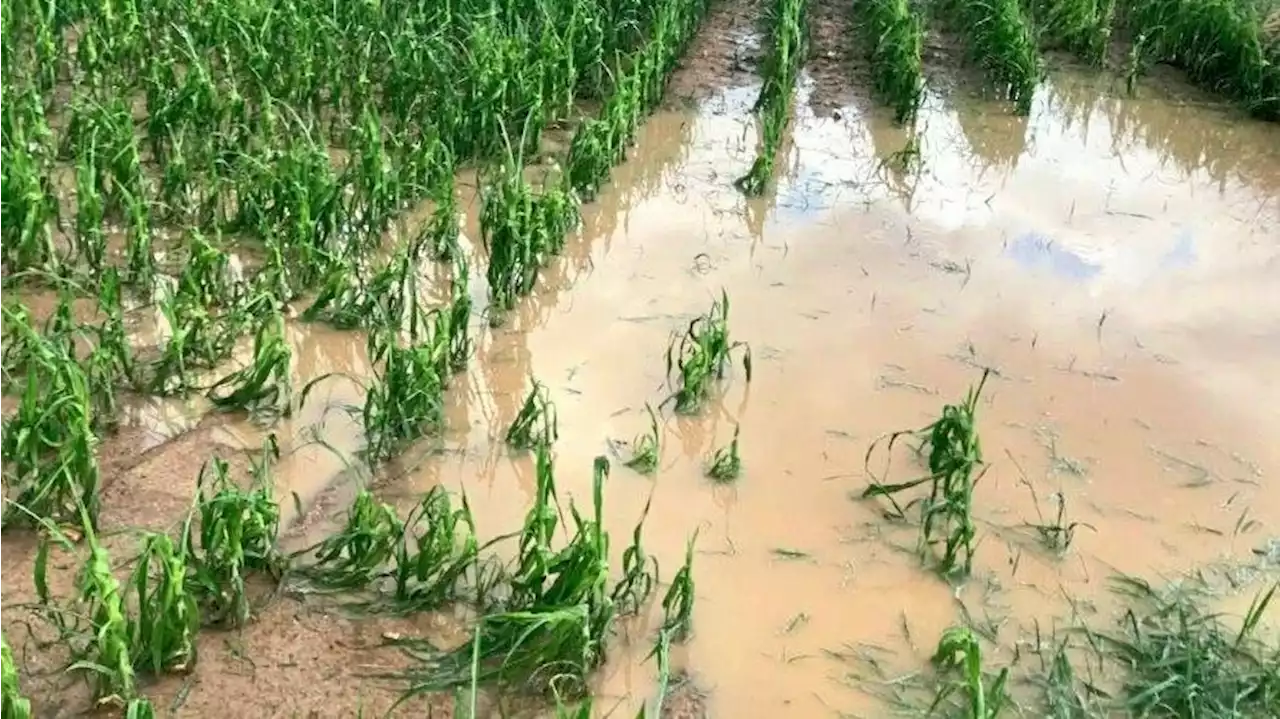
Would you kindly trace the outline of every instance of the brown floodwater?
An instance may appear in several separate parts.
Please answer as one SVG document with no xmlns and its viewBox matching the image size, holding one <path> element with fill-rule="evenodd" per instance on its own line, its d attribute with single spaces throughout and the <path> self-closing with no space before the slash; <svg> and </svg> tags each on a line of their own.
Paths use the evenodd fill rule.
<svg viewBox="0 0 1280 719">
<path fill-rule="evenodd" d="M 592 457 L 610 455 L 647 426 L 645 402 L 657 406 L 671 393 L 663 374 L 668 339 L 727 290 L 732 336 L 752 346 L 754 380 L 735 368 L 705 412 L 688 418 L 662 412 L 662 467 L 652 480 L 615 465 L 605 496 L 605 516 L 618 552 L 651 496 L 645 541 L 668 579 L 697 531 L 695 635 L 675 656 L 676 668 L 691 673 L 716 716 L 827 716 L 833 711 L 875 712 L 839 657 L 853 647 L 879 645 L 904 672 L 918 669 L 942 630 L 969 614 L 1000 628 L 1001 643 L 1010 647 L 1033 628 L 1067 623 L 1072 599 L 1105 607 L 1107 576 L 1120 571 L 1157 579 L 1247 552 L 1280 522 L 1280 451 L 1269 440 L 1280 417 L 1280 301 L 1280 128 L 1164 97 L 1124 99 L 1101 78 L 1059 73 L 1041 89 L 1029 119 L 1011 118 L 999 104 L 930 94 L 914 133 L 918 156 L 911 163 L 894 156 L 913 137 L 867 104 L 850 103 L 823 117 L 808 111 L 809 83 L 800 88 L 800 117 L 779 161 L 776 193 L 746 201 L 731 184 L 750 164 L 757 137 L 749 111 L 757 86 L 726 87 L 685 109 L 661 111 L 644 124 L 636 147 L 599 199 L 583 207 L 583 228 L 501 329 L 478 323 L 478 356 L 450 393 L 448 434 L 426 444 L 377 484 L 387 495 L 410 497 L 438 483 L 467 492 L 484 536 L 518 527 L 535 490 L 531 459 L 500 442 L 534 376 L 549 387 L 560 421 L 555 463 L 562 496 L 589 503 Z M 958 402 L 986 365 L 995 369 L 978 412 L 988 471 L 976 490 L 980 537 L 974 577 L 957 589 L 922 567 L 912 553 L 914 530 L 886 523 L 876 505 L 856 499 L 867 484 L 863 456 L 877 435 L 930 422 L 946 402 Z M 359 424 L 334 408 L 360 401 L 356 384 L 335 379 L 319 400 L 278 431 L 295 439 L 280 468 L 280 486 L 311 505 L 336 480 L 350 492 L 352 471 L 339 456 L 359 448 Z M 636 706 L 653 692 L 654 668 L 645 664 L 653 626 L 629 625 L 600 681 L 598 707 Z M 362 338 L 305 326 L 294 335 L 301 379 L 337 371 L 368 377 Z M 1048 556 L 1025 523 L 1053 515 L 1059 493 L 1071 520 L 1087 523 L 1064 558 Z M 744 474 L 735 484 L 715 485 L 702 475 L 708 455 L 729 441 L 740 425 Z M 891 476 L 906 480 L 914 469 L 903 454 Z"/>
</svg>

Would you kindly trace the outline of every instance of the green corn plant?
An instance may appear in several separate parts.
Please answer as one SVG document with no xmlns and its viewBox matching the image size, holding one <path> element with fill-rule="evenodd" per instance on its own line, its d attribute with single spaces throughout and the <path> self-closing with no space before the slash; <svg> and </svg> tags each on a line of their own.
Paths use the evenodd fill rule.
<svg viewBox="0 0 1280 719">
<path fill-rule="evenodd" d="M 105 205 L 98 186 L 98 171 L 95 165 L 96 153 L 94 146 L 90 145 L 87 152 L 80 153 L 76 159 L 75 175 L 76 191 L 76 227 L 75 240 L 78 259 L 87 265 L 90 276 L 96 275 L 104 267 L 106 252 L 106 238 L 103 229 Z"/>
<path fill-rule="evenodd" d="M 535 379 L 529 392 L 519 412 L 506 433 L 505 440 L 508 444 L 518 449 L 530 449 L 541 443 L 552 445 L 558 437 L 556 414 L 547 388 Z"/>
<path fill-rule="evenodd" d="M 112 428 L 116 425 L 118 410 L 115 387 L 122 382 L 135 383 L 137 379 L 132 352 L 124 325 L 121 286 L 118 271 L 113 267 L 108 267 L 101 273 L 99 282 L 98 311 L 104 318 L 101 324 L 90 328 L 95 335 L 94 346 L 84 363 L 95 428 Z"/>
<path fill-rule="evenodd" d="M 61 522 L 72 521 L 83 515 L 91 528 L 96 528 L 99 509 L 99 475 L 96 451 L 98 440 L 93 428 L 93 403 L 86 374 L 63 346 L 29 334 L 27 339 L 38 348 L 29 361 L 23 392 L 15 413 L 4 422 L 2 448 L 4 462 L 4 478 L 15 504 L 25 508 L 28 512 L 15 512 L 13 505 L 6 505 L 2 521 L 6 526 L 15 521 L 24 521 L 27 516 Z"/>
<path fill-rule="evenodd" d="M 188 585 L 188 556 L 174 545 L 169 536 L 162 534 L 148 534 L 143 537 L 143 549 L 125 590 L 124 605 L 136 607 L 137 614 L 126 619 L 131 662 L 135 669 L 156 674 L 169 670 L 184 670 L 190 668 L 196 659 L 196 635 L 200 626 L 200 615 L 196 600 Z"/>
<path fill-rule="evenodd" d="M 730 444 L 726 447 L 717 450 L 711 458 L 706 467 L 707 476 L 717 482 L 725 483 L 735 481 L 741 475 L 741 459 L 739 453 L 739 437 L 740 427 L 735 424 L 735 431 Z"/>
<path fill-rule="evenodd" d="M 664 616 L 661 633 L 674 641 L 682 641 L 688 637 L 692 628 L 692 615 L 695 599 L 695 585 L 693 577 L 693 561 L 697 535 L 696 531 L 687 543 L 685 561 L 673 578 L 672 583 L 663 597 L 662 604 Z"/>
<path fill-rule="evenodd" d="M 347 514 L 346 524 L 341 531 L 324 539 L 318 544 L 292 556 L 313 555 L 311 562 L 297 567 L 292 571 L 315 586 L 326 589 L 357 590 L 370 586 L 381 576 L 403 540 L 404 526 L 392 506 L 377 503 L 369 490 L 361 490 Z"/>
<path fill-rule="evenodd" d="M 110 557 L 99 541 L 86 513 L 81 511 L 82 532 L 90 551 L 76 579 L 75 617 L 89 619 L 89 629 L 70 638 L 72 662 L 67 671 L 81 672 L 90 677 L 94 696 L 100 703 L 123 703 L 135 696 L 136 677 L 133 665 L 126 603 L 119 583 L 113 573 Z M 37 560 L 35 573 L 38 596 L 43 604 L 49 604 L 48 588 L 45 578 L 47 570 L 47 544 L 43 544 Z M 64 613 L 55 608 L 54 614 Z"/>
<path fill-rule="evenodd" d="M 650 421 L 649 432 L 638 436 L 632 443 L 632 455 L 625 463 L 625 465 L 643 474 L 651 474 L 656 471 L 659 464 L 661 448 L 661 434 L 655 412 L 647 402 L 646 408 Z"/>
<path fill-rule="evenodd" d="M 147 387 L 150 392 L 161 395 L 185 394 L 196 387 L 191 374 L 198 369 L 210 367 L 231 354 L 237 333 L 233 327 L 211 314 L 207 308 L 183 294 L 163 289 L 158 305 L 171 333 L 161 349 L 160 356 L 152 361 Z"/>
<path fill-rule="evenodd" d="M 976 635 L 968 627 L 952 627 L 944 632 L 932 659 L 934 666 L 942 673 L 960 672 L 959 680 L 946 682 L 939 691 L 929 711 L 930 715 L 957 691 L 965 697 L 965 717 L 972 719 L 995 719 L 1009 702 L 1005 687 L 1009 674 L 1008 668 L 1002 668 L 998 675 L 988 684 L 984 677 L 981 646 Z"/>
<path fill-rule="evenodd" d="M 3 238 L 3 260 L 7 272 L 15 272 L 35 268 L 56 272 L 60 263 L 53 240 L 52 223 L 58 216 L 58 202 L 50 181 L 46 164 L 29 146 L 30 136 L 21 131 L 17 135 L 7 137 L 0 155 L 0 174 L 3 178 L 3 188 L 0 192 L 0 203 L 6 220 L 0 234 Z"/>
<path fill-rule="evenodd" d="M 22 696 L 18 682 L 18 674 L 11 650 L 6 640 L 0 634 L 0 708 L 4 717 L 16 719 L 28 719 L 32 716 L 30 701 Z"/>
<path fill-rule="evenodd" d="M 292 352 L 285 338 L 285 322 L 283 316 L 277 313 L 263 321 L 255 335 L 252 363 L 227 375 L 209 387 L 207 395 L 214 406 L 223 411 L 249 411 L 253 413 L 291 415 L 292 401 L 292 389 L 291 370 Z"/>
<path fill-rule="evenodd" d="M 443 426 L 444 418 L 444 392 L 448 371 L 448 318 L 436 311 L 427 322 L 427 333 L 410 346 L 402 347 L 386 330 L 374 331 L 369 340 L 370 358 L 379 368 L 367 390 L 362 419 L 368 443 L 365 453 L 371 462 L 385 461 L 398 452 L 403 445 Z"/>
<path fill-rule="evenodd" d="M 1156 62 L 1168 62 L 1183 68 L 1196 83 L 1241 101 L 1251 113 L 1263 119 L 1280 119 L 1280 42 L 1275 41 L 1274 14 L 1269 21 L 1273 25 L 1269 38 L 1264 26 L 1263 14 L 1274 11 L 1274 6 L 1233 0 L 1135 0 L 1121 5 L 1123 21 L 1133 34 L 1145 36 L 1144 51 Z"/>
<path fill-rule="evenodd" d="M 1063 48 L 1075 53 L 1086 61 L 1099 66 L 1103 64 L 1110 42 L 1116 6 L 1115 0 L 1028 0 L 1024 5 L 1039 32 L 1041 45 Z"/>
<path fill-rule="evenodd" d="M 257 477 L 249 490 L 242 489 L 230 480 L 228 463 L 216 457 L 202 467 L 198 482 L 196 505 L 187 518 L 182 531 L 182 547 L 190 566 L 190 590 L 200 603 L 204 616 L 213 624 L 243 625 L 250 618 L 250 608 L 244 579 L 250 571 L 263 571 L 276 575 L 282 571 L 284 560 L 276 548 L 279 525 L 279 508 L 272 496 L 270 484 Z"/>
<path fill-rule="evenodd" d="M 930 554 L 940 535 L 945 549 L 937 564 L 943 575 L 967 575 L 971 570 L 976 534 L 972 513 L 973 490 L 983 461 L 981 445 L 976 426 L 977 403 L 990 373 L 988 368 L 976 387 L 970 388 L 963 403 L 944 406 L 941 418 L 922 429 L 896 432 L 888 436 L 887 450 L 890 454 L 897 439 L 903 436 L 918 436 L 922 438 L 921 452 L 927 450 L 927 465 L 929 472 L 926 476 L 898 484 L 882 484 L 867 466 L 873 483 L 862 493 L 864 498 L 883 497 L 889 500 L 895 518 L 905 518 L 907 510 L 894 499 L 894 495 L 924 484 L 930 484 L 929 496 L 910 502 L 907 507 L 919 503 L 921 507 L 921 525 L 919 548 L 922 556 Z M 881 441 L 877 439 L 868 449 L 866 463 Z"/>
<path fill-rule="evenodd" d="M 921 56 L 923 45 L 923 25 L 919 15 L 907 0 L 858 0 L 853 6 L 860 19 L 861 41 L 866 47 L 868 59 L 871 65 L 874 88 L 884 102 L 893 108 L 895 121 L 902 125 L 914 117 L 920 102 L 924 82 Z"/>
<path fill-rule="evenodd" d="M 442 173 L 442 180 L 432 193 L 432 197 L 435 201 L 435 208 L 430 221 L 424 225 L 420 239 L 430 248 L 431 255 L 438 260 L 445 261 L 455 260 L 461 257 L 461 250 L 458 243 L 459 237 L 459 219 L 453 173 Z"/>
<path fill-rule="evenodd" d="M 402 643 L 411 654 L 425 662 L 422 668 L 395 676 L 410 683 L 401 700 L 430 691 L 448 690 L 488 683 L 543 687 L 561 695 L 580 694 L 585 688 L 585 676 L 604 660 L 604 645 L 617 613 L 608 584 L 608 536 L 601 525 L 604 482 L 609 472 L 607 459 L 598 456 L 593 466 L 593 518 L 584 518 L 572 504 L 569 510 L 576 528 L 568 544 L 556 552 L 549 545 L 557 523 L 553 470 L 548 447 L 538 445 L 538 490 L 521 534 L 519 553 L 512 576 L 506 610 L 480 618 L 471 642 L 455 650 L 443 653 L 415 640 Z"/>
<path fill-rule="evenodd" d="M 648 556 L 643 547 L 642 534 L 645 521 L 648 515 L 652 499 L 650 497 L 634 530 L 632 543 L 624 552 L 622 559 L 623 578 L 613 587 L 612 601 L 620 615 L 638 613 L 653 591 L 659 580 L 659 568 L 657 558 Z"/>
<path fill-rule="evenodd" d="M 394 603 L 403 610 L 420 611 L 436 608 L 454 597 L 459 583 L 467 571 L 475 565 L 479 549 L 471 510 L 464 496 L 460 508 L 454 508 L 447 492 L 438 485 L 427 492 L 407 518 L 394 550 L 395 576 Z"/>
<path fill-rule="evenodd" d="M 726 292 L 722 291 L 721 298 L 714 302 L 709 313 L 694 319 L 683 335 L 672 338 L 666 354 L 666 373 L 670 379 L 673 369 L 678 371 L 679 385 L 665 403 L 674 400 L 676 412 L 687 413 L 696 412 L 709 397 L 713 382 L 724 376 L 733 352 L 739 348 L 743 350 L 742 361 L 747 380 L 751 380 L 752 366 L 750 348 L 744 342 L 731 342 L 728 328 L 729 302 Z"/>
<path fill-rule="evenodd" d="M 523 169 L 518 157 L 513 155 L 484 179 L 480 223 L 482 236 L 491 256 L 487 273 L 490 289 L 491 303 L 495 310 L 493 321 L 500 321 L 501 313 L 512 309 L 517 298 L 532 292 L 539 269 L 550 255 L 558 253 L 563 244 L 565 234 L 576 224 L 578 217 L 576 202 L 563 187 L 548 187 L 537 195 L 523 177 Z"/>
<path fill-rule="evenodd" d="M 156 714 L 150 701 L 145 698 L 137 698 L 130 701 L 126 707 L 125 714 L 125 719 L 155 719 Z"/>
</svg>

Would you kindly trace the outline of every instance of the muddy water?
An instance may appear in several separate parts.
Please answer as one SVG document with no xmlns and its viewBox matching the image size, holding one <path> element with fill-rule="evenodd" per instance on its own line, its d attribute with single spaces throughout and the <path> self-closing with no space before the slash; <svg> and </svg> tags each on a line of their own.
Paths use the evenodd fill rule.
<svg viewBox="0 0 1280 719">
<path fill-rule="evenodd" d="M 500 443 L 533 376 L 550 387 L 560 420 L 556 475 L 563 495 L 589 502 L 591 460 L 645 429 L 644 404 L 665 400 L 664 355 L 669 338 L 725 289 L 732 299 L 731 332 L 753 348 L 754 382 L 735 370 L 712 406 L 694 418 L 663 413 L 662 468 L 652 481 L 616 465 L 606 496 L 607 524 L 619 549 L 652 495 L 646 542 L 670 578 L 692 533 L 698 531 L 696 634 L 674 659 L 703 688 L 715 716 L 827 716 L 833 711 L 877 713 L 837 655 L 851 647 L 878 645 L 901 671 L 917 670 L 942 629 L 968 614 L 993 627 L 1006 647 L 1068 616 L 1068 598 L 1106 605 L 1106 576 L 1119 570 L 1155 578 L 1245 553 L 1280 525 L 1280 451 L 1268 440 L 1279 419 L 1280 303 L 1273 301 L 1280 260 L 1280 130 L 1166 98 L 1120 99 L 1102 79 L 1058 74 L 1024 120 L 957 93 L 930 96 L 914 133 L 895 128 L 867 102 L 813 115 L 801 86 L 800 119 L 782 157 L 776 194 L 746 202 L 731 184 L 751 163 L 757 134 L 749 112 L 757 87 L 726 87 L 685 110 L 660 112 L 645 124 L 636 148 L 601 198 L 583 209 L 583 229 L 502 329 L 480 330 L 476 361 L 450 394 L 448 436 L 415 449 L 377 485 L 386 495 L 410 497 L 437 483 L 467 491 L 485 536 L 517 527 L 534 490 L 531 462 Z M 855 499 L 867 483 L 863 456 L 877 435 L 930 422 L 944 402 L 958 401 L 985 365 L 995 368 L 980 409 L 980 431 L 990 468 L 977 489 L 980 541 L 974 579 L 956 589 L 921 568 L 911 552 L 916 535 L 883 521 L 877 506 Z M 341 509 L 353 472 L 343 461 L 360 445 L 357 423 L 339 409 L 361 398 L 355 383 L 335 378 L 280 434 L 293 439 L 279 470 L 282 490 L 297 493 L 315 521 Z M 601 680 L 598 706 L 635 705 L 653 692 L 653 667 L 641 663 L 652 637 L 642 622 L 623 637 Z M 299 374 L 305 380 L 330 372 L 369 375 L 361 339 L 303 327 L 294 336 Z M 1064 559 L 1047 556 L 1025 524 L 1055 513 L 1054 493 L 1065 497 L 1069 520 L 1087 523 Z M 701 475 L 706 457 L 729 440 L 740 424 L 745 475 L 733 485 L 715 486 Z M 906 480 L 916 469 L 899 455 L 891 476 Z M 907 163 L 899 153 L 913 136 L 919 157 Z"/>
</svg>

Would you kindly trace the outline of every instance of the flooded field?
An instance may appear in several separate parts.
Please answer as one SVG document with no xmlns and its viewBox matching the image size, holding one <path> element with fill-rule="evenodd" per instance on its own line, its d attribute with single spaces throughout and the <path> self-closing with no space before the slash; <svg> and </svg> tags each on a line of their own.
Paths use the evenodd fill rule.
<svg viewBox="0 0 1280 719">
<path fill-rule="evenodd" d="M 440 430 L 403 444 L 387 462 L 366 461 L 367 393 L 387 376 L 364 331 L 302 321 L 315 292 L 293 299 L 281 315 L 291 400 L 283 418 L 218 411 L 200 391 L 181 398 L 122 391 L 119 428 L 100 436 L 100 540 L 123 569 L 136 550 L 132 530 L 179 531 L 205 464 L 220 455 L 240 478 L 262 461 L 280 514 L 280 548 L 292 553 L 336 535 L 363 488 L 405 515 L 436 486 L 467 500 L 480 544 L 520 531 L 541 490 L 535 451 L 513 449 L 506 437 L 536 379 L 555 409 L 554 482 L 562 507 L 591 515 L 595 458 L 612 462 L 599 509 L 615 576 L 638 522 L 660 575 L 652 600 L 614 624 L 602 665 L 588 677 L 589 715 L 700 717 L 924 716 L 936 688 L 929 662 L 948 627 L 969 625 L 982 639 L 986 672 L 1011 667 L 1012 714 L 1068 717 L 1037 706 L 1038 678 L 1062 641 L 1087 654 L 1078 630 L 1114 631 L 1126 606 L 1114 578 L 1139 577 L 1155 585 L 1198 576 L 1234 628 L 1280 574 L 1280 455 L 1272 428 L 1280 425 L 1280 301 L 1280 128 L 1193 89 L 1178 71 L 1158 67 L 1130 93 L 1122 76 L 1054 57 L 1024 116 L 981 92 L 946 36 L 931 35 L 924 52 L 925 86 L 914 121 L 902 126 L 871 97 L 865 71 L 832 3 L 815 2 L 808 54 L 766 192 L 747 198 L 733 182 L 750 170 L 762 133 L 758 120 L 761 2 L 713 3 L 654 111 L 526 297 L 501 318 L 491 304 L 481 217 L 483 177 L 464 169 L 456 177 L 461 254 L 471 261 L 471 360 L 444 390 Z M 448 648 L 468 648 L 476 613 L 461 600 L 414 612 L 356 609 L 285 574 L 280 582 L 251 580 L 252 619 L 240 627 L 201 629 L 196 659 L 137 686 L 163 716 L 351 717 L 365 715 L 552 716 L 556 708 L 519 692 L 428 691 L 397 707 L 416 659 L 390 644 L 417 635 Z M 918 552 L 919 522 L 891 517 L 893 505 L 928 492 L 924 486 L 889 499 L 862 497 L 869 486 L 908 482 L 930 472 L 892 432 L 925 427 L 985 378 L 975 412 L 982 457 L 971 499 L 976 541 L 969 575 L 944 577 Z M 32 581 L 49 526 L 4 530 L 4 632 L 36 716 L 82 716 L 96 693 L 70 673 Z M 749 346 L 749 371 L 735 360 L 698 413 L 675 413 L 668 346 L 726 296 L 730 339 Z M 693 611 L 688 639 L 670 645 L 669 669 L 654 659 L 654 635 L 667 637 L 661 600 L 692 542 Z M 162 346 L 174 332 L 157 302 L 139 301 L 126 310 L 134 346 Z M 423 260 L 413 265 L 424 306 L 448 307 L 456 278 L 448 263 Z M 54 596 L 75 594 L 80 552 L 55 548 L 48 569 Z M 660 450 L 650 476 L 625 466 L 649 423 L 653 410 Z M 5 292 L 41 320 L 56 313 L 57 292 L 21 286 Z M 199 386 L 255 361 L 251 331 Z M 709 479 L 708 464 L 734 441 L 742 466 L 736 479 Z M 569 165 L 555 131 L 542 138 L 540 167 Z M 1280 611 L 1263 603 L 1257 631 L 1275 643 Z M 482 551 L 510 563 L 523 556 L 512 538 Z M 256 455 L 269 436 L 278 449 L 271 461 Z M 6 417 L 18 411 L 18 397 L 6 392 Z"/>
</svg>

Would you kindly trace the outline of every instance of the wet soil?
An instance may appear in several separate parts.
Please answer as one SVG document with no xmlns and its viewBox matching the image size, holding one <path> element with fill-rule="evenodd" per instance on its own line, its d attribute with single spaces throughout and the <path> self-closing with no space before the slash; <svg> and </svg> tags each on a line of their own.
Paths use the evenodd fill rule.
<svg viewBox="0 0 1280 719">
<path fill-rule="evenodd" d="M 1270 430 L 1280 422 L 1280 308 L 1273 300 L 1280 257 L 1280 130 L 1165 89 L 1129 98 L 1109 76 L 1056 72 L 1040 90 L 1028 119 L 970 93 L 931 86 L 914 132 L 894 127 L 855 80 L 841 85 L 838 73 L 857 66 L 831 4 L 818 4 L 814 49 L 773 194 L 745 201 L 731 184 L 751 163 L 758 2 L 716 3 L 669 89 L 667 108 L 646 121 L 634 150 L 597 201 L 583 208 L 583 227 L 503 327 L 490 329 L 477 315 L 478 355 L 449 393 L 448 430 L 375 475 L 359 465 L 360 428 L 341 407 L 360 403 L 362 392 L 349 380 L 328 381 L 293 418 L 274 427 L 283 453 L 273 472 L 293 550 L 331 529 L 359 484 L 369 481 L 385 500 L 404 504 L 436 484 L 467 493 L 484 538 L 518 527 L 534 492 L 532 460 L 500 442 L 534 376 L 549 387 L 560 418 L 556 473 L 563 497 L 589 498 L 592 460 L 647 428 L 646 402 L 658 406 L 671 392 L 662 371 L 669 337 L 726 290 L 732 301 L 730 332 L 753 348 L 754 380 L 732 371 L 711 406 L 695 417 L 662 414 L 663 462 L 652 480 L 617 466 L 606 492 L 605 515 L 617 549 L 652 497 L 644 541 L 668 577 L 697 530 L 695 635 L 675 650 L 666 717 L 809 717 L 882 711 L 850 676 L 849 647 L 880 647 L 885 667 L 917 671 L 943 628 L 968 617 L 993 628 L 1006 648 L 1039 627 L 1063 626 L 1080 605 L 1108 611 L 1107 577 L 1118 571 L 1154 578 L 1250 557 L 1280 526 L 1280 454 Z M 457 642 L 462 624 L 447 614 L 401 620 L 349 617 L 317 598 L 264 592 L 252 623 L 240 631 L 202 632 L 195 670 L 146 687 L 163 714 L 175 716 L 347 717 L 385 713 L 405 686 L 372 677 L 408 665 L 381 638 L 410 632 Z M 970 582 L 954 587 L 919 565 L 914 528 L 886 521 L 882 506 L 858 498 L 875 472 L 900 482 L 921 471 L 909 454 L 865 456 L 886 431 L 924 426 L 979 378 L 984 367 L 994 368 L 978 412 L 987 470 L 976 492 L 980 545 Z M 131 424 L 102 444 L 104 525 L 112 552 L 128 557 L 131 528 L 170 528 L 188 507 L 201 465 L 216 452 L 242 477 L 265 432 L 236 416 L 201 421 L 203 405 L 148 401 L 132 405 Z M 4 624 L 40 716 L 80 716 L 89 698 L 55 673 L 61 657 L 26 640 L 33 537 L 9 531 L 4 535 Z M 599 707 L 629 716 L 654 693 L 651 616 L 617 639 L 596 686 Z M 330 372 L 370 376 L 362 336 L 297 324 L 289 328 L 298 385 Z M 1040 546 L 1033 527 L 1061 501 L 1082 528 L 1063 557 Z M 734 485 L 715 485 L 702 475 L 707 456 L 727 442 L 740 425 L 744 474 Z M 55 594 L 70 593 L 76 558 L 58 555 L 51 580 Z M 451 716 L 447 697 L 430 697 L 398 714 Z M 470 212 L 463 235 L 476 238 L 475 202 Z"/>
</svg>

